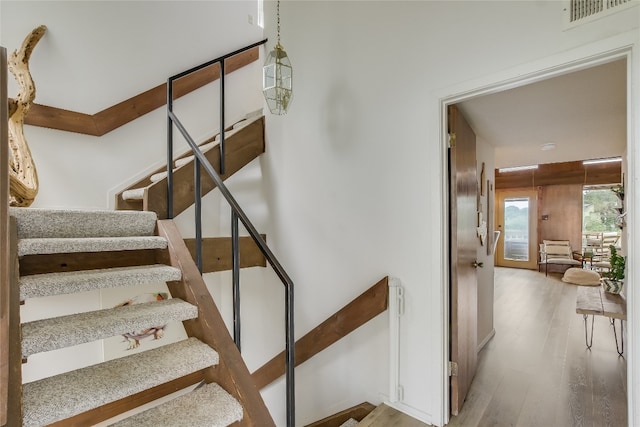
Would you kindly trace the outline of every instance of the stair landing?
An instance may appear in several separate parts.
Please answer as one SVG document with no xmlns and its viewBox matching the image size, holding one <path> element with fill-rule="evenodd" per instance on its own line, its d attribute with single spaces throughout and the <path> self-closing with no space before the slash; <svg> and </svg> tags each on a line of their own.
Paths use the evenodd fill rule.
<svg viewBox="0 0 640 427">
<path fill-rule="evenodd" d="M 432 427 L 431 425 L 420 421 L 385 404 L 381 404 L 366 417 L 362 421 L 357 424 L 357 427 Z"/>
</svg>

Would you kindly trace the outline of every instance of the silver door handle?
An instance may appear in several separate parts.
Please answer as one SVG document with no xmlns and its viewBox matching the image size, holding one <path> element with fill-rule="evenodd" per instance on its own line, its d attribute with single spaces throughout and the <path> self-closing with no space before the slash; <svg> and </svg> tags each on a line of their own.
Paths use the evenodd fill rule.
<svg viewBox="0 0 640 427">
<path fill-rule="evenodd" d="M 483 268 L 483 262 L 478 262 L 476 259 L 474 262 L 473 260 L 472 266 L 475 268 Z"/>
</svg>

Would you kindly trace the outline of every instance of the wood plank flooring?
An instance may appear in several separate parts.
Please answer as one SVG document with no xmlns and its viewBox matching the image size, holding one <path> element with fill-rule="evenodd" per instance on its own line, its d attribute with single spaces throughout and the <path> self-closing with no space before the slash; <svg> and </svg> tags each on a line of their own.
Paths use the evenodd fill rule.
<svg viewBox="0 0 640 427">
<path fill-rule="evenodd" d="M 561 282 L 561 274 L 551 274 L 547 277 L 536 271 L 495 267 L 495 307 L 494 318 L 496 334 L 480 353 L 478 369 L 467 398 L 460 414 L 450 420 L 449 426 L 504 426 L 535 427 L 544 426 L 619 427 L 627 425 L 627 403 L 626 360 L 616 353 L 612 327 L 607 318 L 596 316 L 592 350 L 586 350 L 583 317 L 575 312 L 577 286 Z"/>
<path fill-rule="evenodd" d="M 430 426 L 395 409 L 384 404 L 381 404 L 366 417 L 356 425 L 359 427 L 430 427 Z"/>
</svg>

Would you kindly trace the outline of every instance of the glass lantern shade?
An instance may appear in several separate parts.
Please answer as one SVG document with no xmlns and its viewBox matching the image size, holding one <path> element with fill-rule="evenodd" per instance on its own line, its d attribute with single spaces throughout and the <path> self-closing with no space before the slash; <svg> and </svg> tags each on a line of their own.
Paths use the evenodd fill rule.
<svg viewBox="0 0 640 427">
<path fill-rule="evenodd" d="M 286 53 L 280 44 L 277 44 L 273 50 L 268 55 L 263 68 L 263 93 L 269 109 L 272 114 L 281 115 L 286 114 L 292 99 L 292 66 Z"/>
</svg>

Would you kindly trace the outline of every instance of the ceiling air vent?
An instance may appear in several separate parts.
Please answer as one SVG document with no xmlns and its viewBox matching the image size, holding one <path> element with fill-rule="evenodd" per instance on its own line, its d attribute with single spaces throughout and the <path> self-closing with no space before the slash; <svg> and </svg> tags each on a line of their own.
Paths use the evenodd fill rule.
<svg viewBox="0 0 640 427">
<path fill-rule="evenodd" d="M 617 12 L 628 7 L 635 6 L 640 3 L 636 0 L 568 0 L 564 10 L 567 17 L 567 21 L 570 26 L 589 21 L 613 13 Z"/>
</svg>

